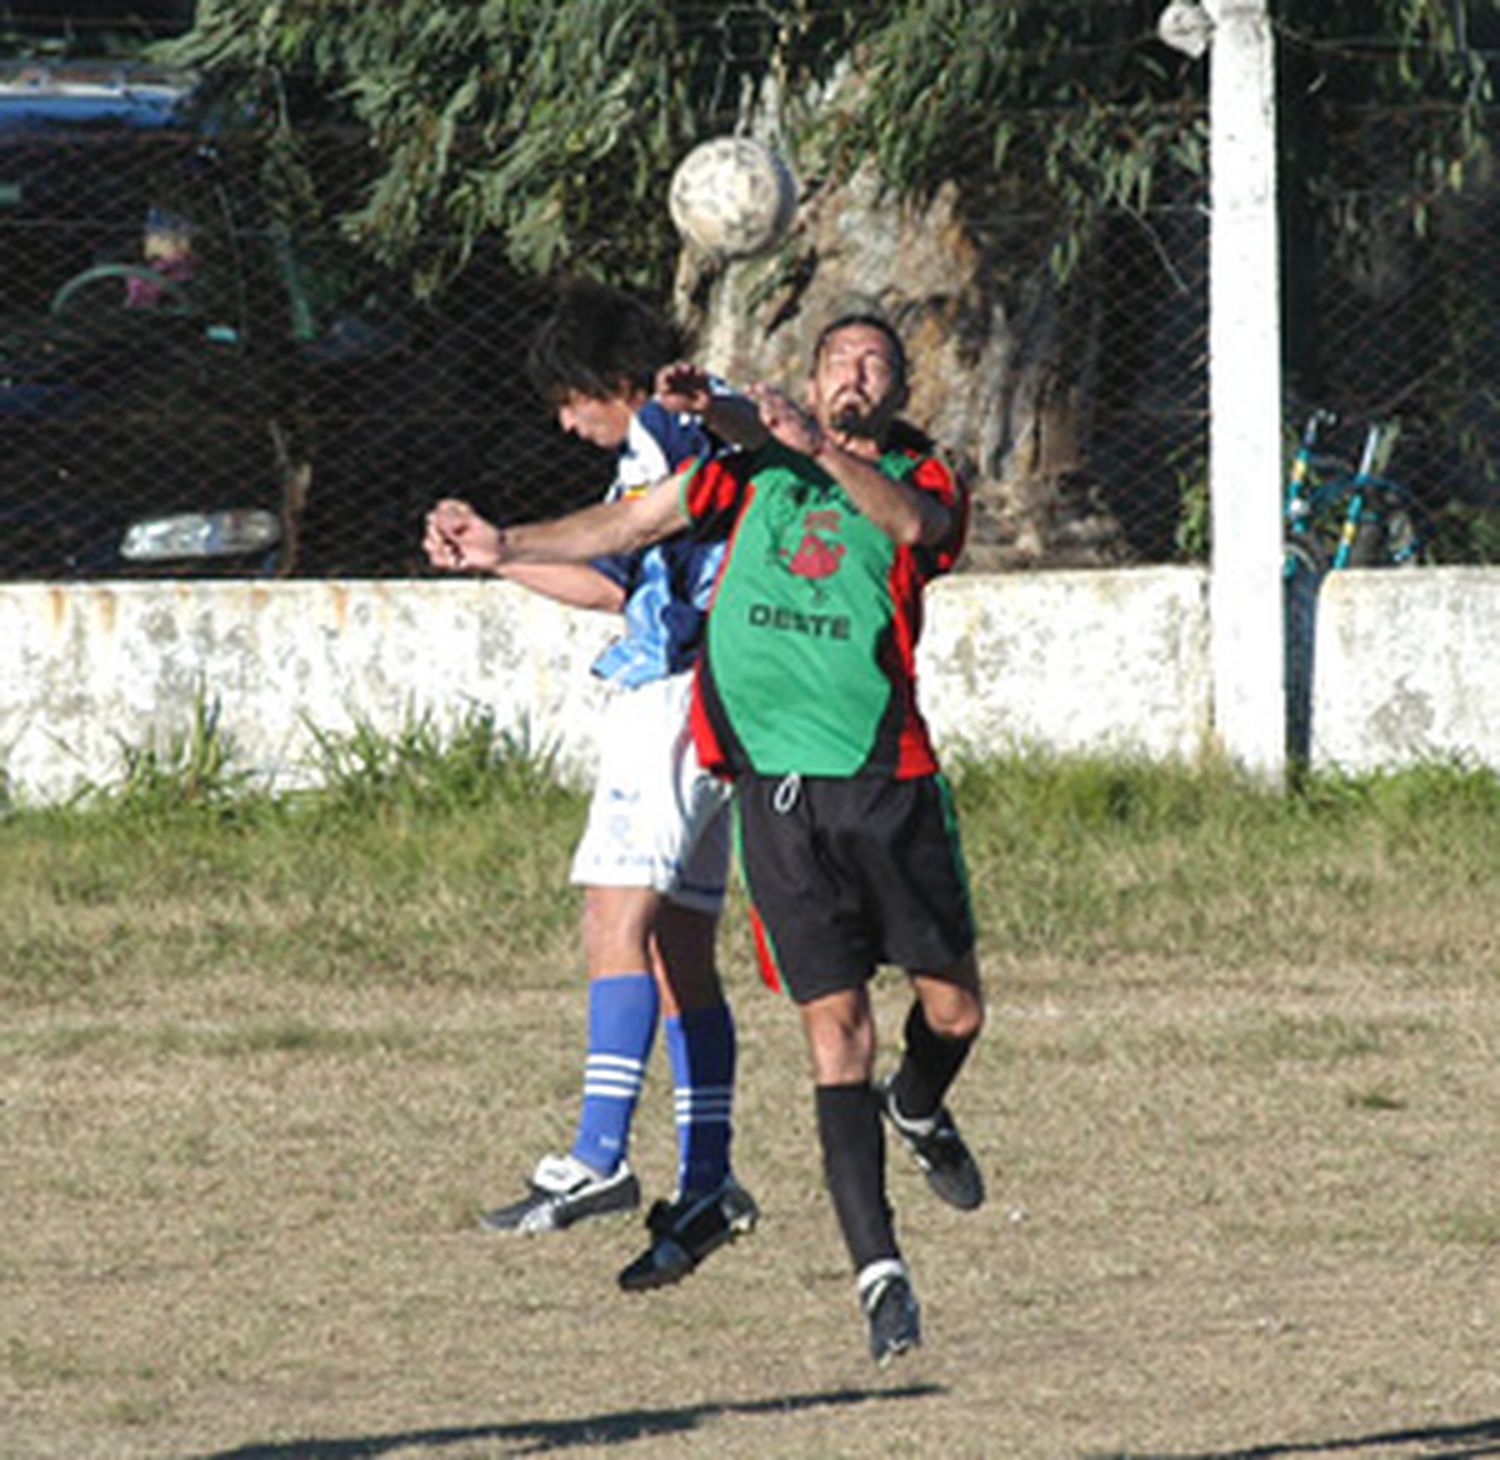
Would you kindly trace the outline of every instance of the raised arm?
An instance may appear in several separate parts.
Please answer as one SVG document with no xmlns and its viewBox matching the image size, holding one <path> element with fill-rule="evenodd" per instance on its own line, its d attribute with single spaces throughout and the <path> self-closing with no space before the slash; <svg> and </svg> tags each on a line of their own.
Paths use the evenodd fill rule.
<svg viewBox="0 0 1500 1460">
<path fill-rule="evenodd" d="M 767 431 L 782 444 L 811 458 L 843 488 L 862 513 L 896 543 L 906 546 L 940 544 L 954 529 L 951 510 L 931 495 L 884 473 L 877 459 L 850 448 L 850 442 L 835 431 L 825 430 L 816 419 L 772 386 L 755 385 L 746 393 L 756 402 Z"/>
<path fill-rule="evenodd" d="M 448 571 L 490 571 L 571 607 L 619 613 L 624 607 L 625 594 L 621 585 L 593 566 L 570 563 L 502 564 L 492 559 L 498 544 L 499 529 L 480 515 L 470 504 L 459 499 L 445 499 L 436 504 L 426 517 L 423 545 L 432 566 Z"/>
<path fill-rule="evenodd" d="M 430 562 L 446 569 L 498 573 L 517 563 L 585 563 L 596 557 L 638 551 L 688 526 L 680 495 L 679 477 L 673 474 L 641 494 L 593 506 L 551 520 L 501 528 L 479 515 L 468 503 L 454 499 L 440 500 L 428 514 L 424 543 Z"/>
<path fill-rule="evenodd" d="M 708 374 L 696 365 L 685 361 L 675 361 L 658 371 L 655 383 L 655 394 L 670 411 L 697 414 L 705 427 L 721 440 L 735 446 L 753 449 L 763 444 L 769 435 L 754 403 L 742 395 L 714 392 Z"/>
</svg>

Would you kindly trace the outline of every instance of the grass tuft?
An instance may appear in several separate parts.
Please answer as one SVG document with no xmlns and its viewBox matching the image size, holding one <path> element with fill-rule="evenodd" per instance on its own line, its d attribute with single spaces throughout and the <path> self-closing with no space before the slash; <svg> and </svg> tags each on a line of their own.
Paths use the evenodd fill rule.
<svg viewBox="0 0 1500 1460">
<path fill-rule="evenodd" d="M 450 814 L 517 798 L 555 796 L 558 782 L 556 748 L 535 742 L 528 726 L 499 729 L 492 713 L 478 710 L 445 735 L 429 716 L 421 717 L 390 737 L 363 723 L 347 734 L 338 736 L 313 728 L 322 790 L 311 802 L 319 814 L 350 817 L 373 816 L 381 818 L 426 813 Z"/>
</svg>

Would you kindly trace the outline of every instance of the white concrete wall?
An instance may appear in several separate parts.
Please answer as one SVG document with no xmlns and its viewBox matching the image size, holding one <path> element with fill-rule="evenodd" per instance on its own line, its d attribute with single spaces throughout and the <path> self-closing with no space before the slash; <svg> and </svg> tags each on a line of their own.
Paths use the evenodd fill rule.
<svg viewBox="0 0 1500 1460">
<path fill-rule="evenodd" d="M 576 730 L 592 724 L 598 691 L 585 666 L 607 639 L 610 622 L 604 615 L 567 613 L 513 586 L 462 581 L 404 583 L 210 583 L 0 587 L 0 763 L 13 791 L 30 800 L 56 800 L 89 783 L 109 783 L 120 775 L 122 747 L 166 749 L 190 730 L 197 696 L 218 707 L 220 729 L 235 749 L 234 763 L 272 785 L 292 786 L 317 779 L 317 731 L 340 736 L 363 724 L 391 734 L 427 715 L 440 727 L 457 722 L 477 705 L 492 707 L 502 725 L 528 726 L 538 742 L 555 742 L 574 757 L 588 752 Z"/>
<path fill-rule="evenodd" d="M 1186 760 L 1200 756 L 1212 736 L 1206 574 L 1194 568 L 1158 568 L 1119 572 L 1061 572 L 972 576 L 958 575 L 931 588 L 919 667 L 923 708 L 943 749 L 984 754 L 1036 746 L 1066 753 L 1121 753 Z"/>
<path fill-rule="evenodd" d="M 61 800 L 86 785 L 118 780 L 127 748 L 168 750 L 189 734 L 198 697 L 216 707 L 237 766 L 276 786 L 315 782 L 319 764 L 315 731 L 341 736 L 361 724 L 390 735 L 426 716 L 441 730 L 481 707 L 560 753 L 565 769 L 586 775 L 599 692 L 586 668 L 614 628 L 608 616 L 563 610 L 508 584 L 426 580 L 413 582 L 0 585 L 0 773 L 13 796 L 32 802 Z M 955 577 L 931 590 L 922 656 L 923 702 L 943 749 L 993 753 L 1034 746 L 1069 753 L 1126 753 L 1190 761 L 1213 745 L 1207 578 L 1200 569 L 1164 569 Z M 1337 574 L 1325 585 L 1317 650 L 1314 758 L 1354 770 L 1449 758 L 1500 767 L 1500 571 L 1443 569 Z"/>
<path fill-rule="evenodd" d="M 1446 761 L 1500 769 L 1500 569 L 1456 568 L 1351 571 L 1328 575 L 1320 593 L 1315 654 L 1312 751 L 1313 763 L 1359 773 L 1420 763 Z"/>
</svg>

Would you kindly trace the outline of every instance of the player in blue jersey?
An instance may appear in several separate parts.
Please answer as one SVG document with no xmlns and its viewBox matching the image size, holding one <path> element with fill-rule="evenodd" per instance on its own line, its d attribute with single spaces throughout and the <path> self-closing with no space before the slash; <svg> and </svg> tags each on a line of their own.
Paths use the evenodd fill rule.
<svg viewBox="0 0 1500 1460">
<path fill-rule="evenodd" d="M 736 1033 L 715 964 L 715 932 L 724 894 L 728 856 L 727 789 L 699 766 L 688 723 L 692 671 L 722 550 L 682 535 L 637 553 L 576 565 L 528 565 L 503 575 L 569 605 L 623 612 L 624 631 L 593 666 L 611 688 L 598 735 L 599 765 L 586 828 L 575 854 L 571 880 L 585 888 L 583 927 L 589 982 L 588 1038 L 582 1104 L 570 1152 L 542 1157 L 523 1196 L 481 1218 L 494 1231 L 555 1232 L 586 1218 L 635 1208 L 641 1191 L 627 1158 L 632 1120 L 659 1020 L 673 1069 L 679 1159 L 675 1195 L 651 1208 L 648 1249 L 618 1275 L 622 1288 L 639 1290 L 676 1282 L 720 1245 L 755 1225 L 756 1203 L 733 1176 L 730 1159 Z M 703 413 L 676 414 L 651 395 L 657 371 L 680 355 L 682 341 L 672 325 L 637 300 L 594 283 L 569 284 L 531 345 L 527 373 L 566 431 L 615 454 L 616 473 L 607 501 L 642 490 L 678 465 L 718 449 L 711 428 L 718 413 L 727 427 L 755 409 L 726 391 Z M 435 567 L 450 563 L 429 551 Z"/>
</svg>

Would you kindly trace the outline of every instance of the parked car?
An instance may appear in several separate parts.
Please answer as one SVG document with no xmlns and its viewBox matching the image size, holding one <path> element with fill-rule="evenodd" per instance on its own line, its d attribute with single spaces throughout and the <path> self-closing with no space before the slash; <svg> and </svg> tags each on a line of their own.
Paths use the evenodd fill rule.
<svg viewBox="0 0 1500 1460">
<path fill-rule="evenodd" d="M 286 572 L 295 560 L 298 521 L 311 470 L 296 443 L 286 357 L 315 332 L 287 240 L 260 209 L 255 187 L 211 128 L 193 115 L 194 77 L 136 64 L 26 61 L 0 65 L 0 464 L 0 577 L 53 579 L 141 574 Z"/>
<path fill-rule="evenodd" d="M 391 576 L 422 572 L 421 517 L 434 496 L 458 489 L 501 517 L 538 516 L 595 499 L 609 475 L 601 453 L 561 434 L 524 379 L 525 347 L 551 296 L 544 282 L 518 279 L 496 247 L 483 248 L 438 302 L 415 303 L 404 280 L 357 255 L 327 222 L 297 237 L 267 204 L 265 156 L 253 126 L 216 118 L 194 76 L 130 61 L 0 61 L 0 579 L 64 580 L 129 576 Z M 316 142 L 323 180 L 357 188 L 359 158 L 335 129 Z"/>
</svg>

